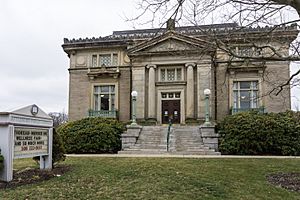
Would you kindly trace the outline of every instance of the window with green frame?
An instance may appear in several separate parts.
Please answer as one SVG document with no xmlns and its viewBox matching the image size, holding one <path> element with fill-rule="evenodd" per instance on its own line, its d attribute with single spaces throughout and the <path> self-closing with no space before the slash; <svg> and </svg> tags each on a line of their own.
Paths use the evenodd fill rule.
<svg viewBox="0 0 300 200">
<path fill-rule="evenodd" d="M 103 85 L 99 86 L 94 86 L 94 110 L 97 111 L 111 111 L 115 110 L 115 86 L 113 85 Z"/>
<path fill-rule="evenodd" d="M 233 108 L 236 109 L 245 109 L 245 110 L 249 109 L 258 108 L 259 106 L 258 95 L 259 91 L 258 86 L 258 81 L 234 81 L 233 84 Z"/>
</svg>

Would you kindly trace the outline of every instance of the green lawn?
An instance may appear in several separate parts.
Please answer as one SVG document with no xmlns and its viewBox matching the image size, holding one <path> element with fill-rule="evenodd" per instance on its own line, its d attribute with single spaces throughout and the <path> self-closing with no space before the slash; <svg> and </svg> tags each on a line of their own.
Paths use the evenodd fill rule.
<svg viewBox="0 0 300 200">
<path fill-rule="evenodd" d="M 0 199 L 92 199 L 176 199 L 180 200 L 205 199 L 250 199 L 268 199 L 273 200 L 277 199 L 284 200 L 300 199 L 300 193 L 292 192 L 270 185 L 266 180 L 266 175 L 270 173 L 279 172 L 300 172 L 300 159 L 209 159 L 175 158 L 68 158 L 66 163 L 73 166 L 73 171 L 45 182 L 40 183 L 7 190 L 0 190 Z M 28 160 L 16 160 L 15 167 L 20 169 L 26 165 L 34 166 L 34 162 Z"/>
</svg>

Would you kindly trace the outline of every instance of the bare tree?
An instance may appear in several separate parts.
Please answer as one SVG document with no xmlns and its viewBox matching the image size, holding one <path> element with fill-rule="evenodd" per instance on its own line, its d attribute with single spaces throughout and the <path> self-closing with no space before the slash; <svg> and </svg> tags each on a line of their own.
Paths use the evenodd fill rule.
<svg viewBox="0 0 300 200">
<path fill-rule="evenodd" d="M 64 111 L 62 112 L 51 112 L 48 114 L 53 120 L 53 125 L 55 128 L 62 124 L 67 122 L 68 120 L 68 116 Z"/>
<path fill-rule="evenodd" d="M 178 23 L 197 25 L 211 23 L 235 22 L 240 26 L 232 31 L 238 32 L 249 27 L 272 26 L 266 34 L 272 35 L 274 31 L 278 28 L 292 25 L 296 26 L 300 19 L 300 0 L 140 0 L 138 4 L 139 14 L 130 19 L 141 24 L 148 23 L 155 25 L 159 24 L 161 26 L 170 18 L 174 19 Z M 250 55 L 240 55 L 235 52 L 230 44 L 209 32 L 208 37 L 213 40 L 216 47 L 226 52 L 232 57 L 242 59 L 250 59 L 270 61 L 292 61 L 290 62 L 300 61 L 300 55 L 299 48 L 300 44 L 299 40 L 294 41 L 290 46 L 289 54 L 283 53 L 271 45 L 266 44 L 262 45 L 258 45 L 254 42 L 250 40 L 246 41 L 260 51 L 265 51 L 269 52 L 268 54 Z M 269 92 L 278 95 L 286 87 L 295 86 L 300 85 L 299 79 L 300 69 L 297 69 L 286 82 L 278 84 Z M 231 36 L 235 32 L 227 32 Z"/>
</svg>

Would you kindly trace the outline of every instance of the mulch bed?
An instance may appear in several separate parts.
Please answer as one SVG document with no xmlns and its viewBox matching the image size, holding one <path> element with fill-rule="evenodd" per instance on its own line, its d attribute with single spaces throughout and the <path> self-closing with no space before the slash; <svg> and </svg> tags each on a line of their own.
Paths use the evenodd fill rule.
<svg viewBox="0 0 300 200">
<path fill-rule="evenodd" d="M 22 170 L 16 171 L 14 171 L 14 176 L 12 181 L 8 183 L 1 181 L 0 182 L 0 190 L 2 189 L 11 188 L 15 188 L 19 186 L 42 182 L 43 181 L 48 180 L 54 177 L 58 177 L 71 170 L 71 167 L 68 165 L 57 165 L 59 166 L 55 166 L 55 168 L 51 170 L 44 170 L 28 168 Z"/>
<path fill-rule="evenodd" d="M 267 180 L 272 184 L 292 191 L 300 192 L 300 173 L 279 173 L 275 174 L 271 174 L 267 176 Z"/>
</svg>

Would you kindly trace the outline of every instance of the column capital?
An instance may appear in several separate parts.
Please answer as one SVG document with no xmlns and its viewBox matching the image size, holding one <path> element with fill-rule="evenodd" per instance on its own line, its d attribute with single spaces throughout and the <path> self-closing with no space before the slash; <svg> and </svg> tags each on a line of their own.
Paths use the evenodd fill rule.
<svg viewBox="0 0 300 200">
<path fill-rule="evenodd" d="M 152 68 L 156 69 L 158 67 L 156 65 L 150 64 L 151 65 L 146 65 L 147 70 L 148 69 Z"/>
<path fill-rule="evenodd" d="M 196 65 L 196 63 L 186 63 L 185 66 L 185 67 L 189 68 L 187 67 L 195 67 Z"/>
</svg>

